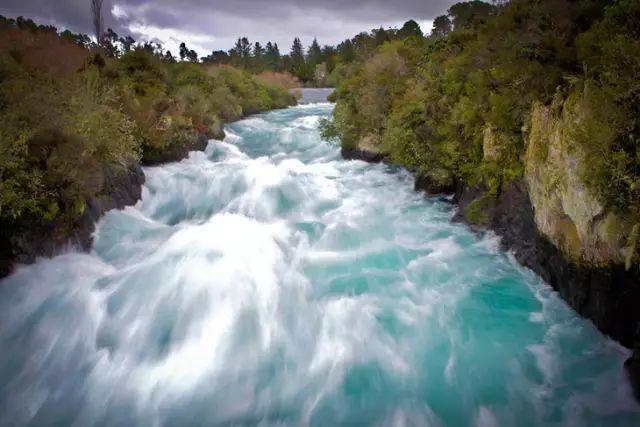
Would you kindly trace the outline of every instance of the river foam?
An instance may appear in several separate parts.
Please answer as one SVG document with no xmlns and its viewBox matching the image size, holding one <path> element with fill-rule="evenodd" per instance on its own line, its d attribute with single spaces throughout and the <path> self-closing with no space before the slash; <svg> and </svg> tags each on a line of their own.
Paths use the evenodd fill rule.
<svg viewBox="0 0 640 427">
<path fill-rule="evenodd" d="M 341 160 L 338 145 L 319 139 L 318 120 L 330 114 L 332 105 L 309 104 L 259 115 L 228 126 L 226 141 L 211 141 L 205 152 L 195 152 L 181 162 L 146 169 L 147 180 L 141 201 L 134 207 L 107 213 L 98 225 L 91 254 L 72 252 L 23 267 L 0 283 L 0 425 L 449 425 L 639 425 L 640 413 L 623 376 L 622 364 L 629 352 L 600 334 L 590 323 L 576 316 L 540 279 L 500 250 L 496 235 L 477 236 L 464 225 L 451 223 L 452 207 L 438 198 L 428 198 L 412 191 L 412 178 L 406 171 L 386 165 Z"/>
</svg>

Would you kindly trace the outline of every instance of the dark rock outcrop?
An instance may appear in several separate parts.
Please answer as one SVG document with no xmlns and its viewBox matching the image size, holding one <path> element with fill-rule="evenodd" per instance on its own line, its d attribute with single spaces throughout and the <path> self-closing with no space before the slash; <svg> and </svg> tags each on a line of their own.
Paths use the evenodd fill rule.
<svg viewBox="0 0 640 427">
<path fill-rule="evenodd" d="M 379 163 L 386 160 L 387 156 L 383 153 L 375 152 L 357 148 L 353 149 L 345 149 L 344 146 L 341 150 L 342 158 L 349 160 L 361 160 L 372 163 Z"/>
<path fill-rule="evenodd" d="M 104 178 L 102 191 L 96 196 L 86 200 L 84 212 L 76 221 L 71 224 L 61 220 L 43 221 L 36 219 L 28 219 L 18 224 L 0 224 L 0 278 L 10 273 L 15 264 L 25 264 L 34 262 L 37 257 L 44 256 L 54 256 L 66 247 L 77 247 L 87 251 L 90 247 L 95 224 L 106 211 L 113 209 L 121 209 L 126 206 L 135 204 L 141 197 L 142 186 L 145 181 L 145 176 L 139 164 L 132 161 L 125 169 L 107 168 L 103 171 Z"/>
<path fill-rule="evenodd" d="M 435 195 L 436 194 L 450 194 L 455 193 L 456 189 L 456 183 L 457 182 L 453 181 L 449 184 L 441 184 L 436 182 L 428 176 L 424 175 L 416 175 L 414 181 L 414 191 L 423 191 L 429 194 Z"/>
<path fill-rule="evenodd" d="M 205 149 L 208 143 L 208 139 L 206 135 L 200 135 L 200 136 L 188 139 L 188 140 L 173 143 L 166 147 L 159 149 L 148 148 L 144 150 L 144 154 L 142 160 L 142 164 L 150 166 L 170 162 L 179 161 L 187 157 L 189 152 L 194 151 L 201 151 Z"/>
</svg>

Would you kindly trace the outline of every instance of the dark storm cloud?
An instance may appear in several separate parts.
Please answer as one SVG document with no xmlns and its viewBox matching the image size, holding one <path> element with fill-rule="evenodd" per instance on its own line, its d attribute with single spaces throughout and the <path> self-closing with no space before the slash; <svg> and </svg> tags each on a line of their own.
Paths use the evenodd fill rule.
<svg viewBox="0 0 640 427">
<path fill-rule="evenodd" d="M 105 0 L 105 26 L 114 28 L 118 33 L 130 33 L 136 38 L 142 40 L 157 40 L 173 50 L 181 41 L 185 41 L 202 54 L 213 49 L 229 49 L 238 36 L 247 36 L 253 41 L 273 40 L 279 43 L 283 51 L 288 49 L 294 36 L 299 36 L 307 45 L 314 36 L 323 44 L 334 44 L 361 31 L 379 27 L 397 26 L 409 19 L 414 19 L 426 28 L 435 16 L 442 14 L 455 1 L 449 0 L 317 0 L 311 1 L 291 0 Z M 91 33 L 90 0 L 1 0 L 0 14 L 14 17 L 22 15 L 76 31 Z"/>
</svg>

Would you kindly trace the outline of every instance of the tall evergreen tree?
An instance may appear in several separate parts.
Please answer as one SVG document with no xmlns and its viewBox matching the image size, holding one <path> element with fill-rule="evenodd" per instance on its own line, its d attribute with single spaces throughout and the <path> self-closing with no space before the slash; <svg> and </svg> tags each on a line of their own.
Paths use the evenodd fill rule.
<svg viewBox="0 0 640 427">
<path fill-rule="evenodd" d="M 264 71 L 265 67 L 265 49 L 259 42 L 255 42 L 253 46 L 253 53 L 252 68 L 254 72 L 260 72 Z"/>
<path fill-rule="evenodd" d="M 307 58 L 311 66 L 314 66 L 322 62 L 322 51 L 320 46 L 318 43 L 316 38 L 314 38 L 312 43 L 309 48 Z"/>
<path fill-rule="evenodd" d="M 269 41 L 266 45 L 265 57 L 267 66 L 270 70 L 275 71 L 279 71 L 282 69 L 281 58 L 280 52 L 277 43 L 272 43 Z"/>
<path fill-rule="evenodd" d="M 338 45 L 337 49 L 340 61 L 344 63 L 348 63 L 355 60 L 355 51 L 351 40 L 347 39 Z"/>
<path fill-rule="evenodd" d="M 119 40 L 119 36 L 111 28 L 107 28 L 109 29 L 104 33 L 102 37 L 101 44 L 105 52 L 106 56 L 114 58 L 120 56 L 120 50 L 117 44 Z"/>
<path fill-rule="evenodd" d="M 265 50 L 259 42 L 255 42 L 253 48 L 253 57 L 258 60 L 262 59 L 265 53 Z"/>
<path fill-rule="evenodd" d="M 231 59 L 232 64 L 238 66 L 245 68 L 248 68 L 250 64 L 252 47 L 247 37 L 239 37 L 236 42 L 233 49 L 232 48 L 229 52 Z"/>
<path fill-rule="evenodd" d="M 304 50 L 302 44 L 299 38 L 295 37 L 291 48 L 290 55 L 291 60 L 294 67 L 297 68 L 305 65 L 305 59 Z"/>
</svg>

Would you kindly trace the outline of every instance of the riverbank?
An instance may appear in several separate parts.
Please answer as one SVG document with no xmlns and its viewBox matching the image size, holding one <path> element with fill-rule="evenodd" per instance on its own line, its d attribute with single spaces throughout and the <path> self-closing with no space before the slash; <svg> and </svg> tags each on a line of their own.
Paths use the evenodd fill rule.
<svg viewBox="0 0 640 427">
<path fill-rule="evenodd" d="M 17 265 L 32 264 L 38 257 L 52 257 L 73 248 L 85 251 L 90 250 L 93 242 L 93 234 L 96 224 L 105 213 L 112 209 L 122 209 L 136 204 L 140 199 L 145 176 L 142 166 L 156 166 L 185 159 L 191 151 L 204 151 L 210 139 L 224 139 L 224 132 L 220 126 L 219 131 L 208 135 L 197 135 L 189 139 L 170 145 L 165 149 L 153 151 L 139 161 L 129 160 L 125 167 L 104 166 L 101 175 L 100 191 L 83 200 L 84 207 L 82 213 L 71 222 L 61 218 L 46 220 L 36 217 L 28 217 L 17 223 L 6 221 L 0 221 L 0 271 L 0 279 L 10 274 Z M 241 116 L 230 120 L 230 123 L 245 118 Z"/>
<path fill-rule="evenodd" d="M 58 33 L 55 28 L 0 17 L 0 220 L 0 278 L 9 274 L 16 263 L 30 263 L 40 256 L 52 256 L 69 247 L 89 248 L 95 221 L 106 211 L 137 203 L 144 178 L 141 167 L 177 161 L 186 157 L 190 151 L 204 150 L 209 139 L 223 139 L 223 125 L 253 114 L 295 104 L 295 96 L 288 92 L 287 78 L 276 73 L 257 75 L 226 65 L 217 66 L 193 62 L 178 62 L 158 45 L 141 44 L 111 51 L 69 36 L 68 32 Z"/>
</svg>

